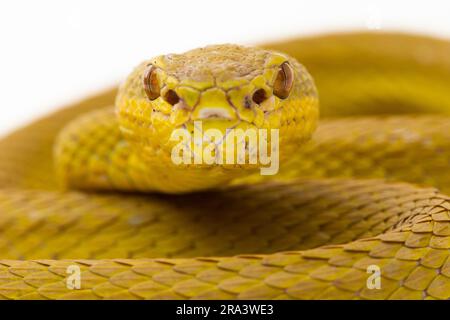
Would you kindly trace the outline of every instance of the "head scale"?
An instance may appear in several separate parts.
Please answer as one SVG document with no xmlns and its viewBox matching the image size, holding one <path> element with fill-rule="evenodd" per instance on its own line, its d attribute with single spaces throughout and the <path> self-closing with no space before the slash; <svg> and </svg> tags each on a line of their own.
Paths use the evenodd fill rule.
<svg viewBox="0 0 450 320">
<path fill-rule="evenodd" d="M 182 54 L 170 54 L 156 57 L 139 65 L 131 74 L 120 89 L 116 102 L 116 108 L 121 129 L 125 137 L 142 150 L 142 154 L 150 153 L 168 157 L 173 146 L 169 140 L 174 129 L 183 128 L 193 132 L 195 121 L 202 121 L 204 130 L 211 128 L 218 129 L 225 135 L 227 129 L 279 129 L 280 142 L 291 148 L 284 148 L 280 144 L 280 157 L 289 154 L 289 150 L 310 138 L 315 128 L 318 116 L 318 102 L 317 93 L 312 79 L 304 67 L 294 59 L 283 54 L 257 48 L 226 44 L 195 49 Z"/>
</svg>

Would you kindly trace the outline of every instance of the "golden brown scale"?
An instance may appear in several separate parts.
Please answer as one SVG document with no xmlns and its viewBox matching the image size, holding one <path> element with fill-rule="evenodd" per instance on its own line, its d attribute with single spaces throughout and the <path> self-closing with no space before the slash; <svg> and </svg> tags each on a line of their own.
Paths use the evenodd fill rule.
<svg viewBox="0 0 450 320">
<path fill-rule="evenodd" d="M 113 90 L 60 111 L 13 133 L 0 141 L 0 260 L 0 297 L 9 299 L 118 298 L 305 299 L 450 299 L 450 199 L 432 188 L 379 180 L 356 180 L 351 177 L 409 181 L 450 191 L 449 119 L 438 115 L 411 115 L 379 117 L 349 117 L 322 121 L 312 141 L 297 151 L 295 161 L 281 166 L 280 183 L 260 182 L 259 175 L 241 182 L 252 185 L 237 186 L 214 192 L 177 196 L 163 195 L 137 195 L 118 193 L 97 194 L 86 191 L 62 191 L 58 186 L 53 169 L 52 154 L 57 134 L 72 120 L 95 109 L 99 118 L 86 117 L 85 125 L 64 131 L 88 135 L 89 127 L 95 134 L 87 142 L 91 149 L 72 151 L 81 153 L 76 160 L 104 154 L 120 134 L 107 118 L 114 116 L 108 108 L 117 93 Z M 304 64 L 313 75 L 319 91 L 324 116 L 405 113 L 449 113 L 450 45 L 444 41 L 413 36 L 390 34 L 349 34 L 304 39 L 267 46 L 289 54 Z M 67 289 L 67 267 L 76 264 L 82 269 L 80 290 Z M 381 268 L 381 289 L 368 289 L 366 283 L 370 264 Z M 105 169 L 100 157 L 90 162 L 92 171 Z M 309 177 L 301 180 L 292 179 L 299 176 Z"/>
<path fill-rule="evenodd" d="M 286 185 L 272 184 L 233 189 L 215 194 L 181 196 L 176 198 L 165 196 L 143 196 L 89 195 L 73 192 L 62 194 L 53 192 L 10 190 L 0 197 L 3 208 L 8 209 L 0 220 L 2 251 L 4 258 L 25 260 L 0 260 L 1 279 L 0 294 L 8 298 L 241 298 L 394 298 L 448 298 L 450 273 L 449 246 L 450 199 L 431 189 L 421 189 L 405 184 L 387 184 L 379 181 L 331 180 L 299 180 Z M 81 290 L 66 290 L 66 268 L 74 263 L 83 269 Z M 380 265 L 383 277 L 381 290 L 369 290 L 366 286 L 368 265 Z M 348 243 L 344 245 L 334 245 L 313 249 L 321 244 Z M 39 259 L 70 259 L 79 258 L 72 261 L 55 260 L 29 261 Z M 196 256 L 210 256 L 206 258 L 185 259 Z M 231 258 L 213 258 L 227 255 Z"/>
<path fill-rule="evenodd" d="M 226 185 L 234 178 L 244 176 L 256 171 L 256 165 L 233 163 L 207 164 L 194 162 L 181 165 L 173 162 L 173 151 L 179 143 L 179 139 L 172 139 L 174 131 L 183 130 L 194 136 L 200 121 L 203 133 L 210 129 L 220 132 L 220 139 L 216 140 L 217 150 L 227 144 L 228 130 L 267 130 L 269 137 L 272 129 L 279 130 L 280 144 L 279 149 L 280 161 L 285 161 L 309 138 L 316 127 L 318 115 L 318 104 L 317 93 L 311 77 L 303 66 L 289 56 L 261 49 L 234 45 L 216 45 L 190 51 L 181 55 L 171 54 L 154 58 L 139 65 L 128 77 L 118 92 L 114 113 L 112 108 L 82 115 L 61 131 L 55 145 L 55 165 L 62 184 L 67 188 L 175 193 L 183 193 L 214 188 Z M 193 158 L 206 153 L 196 151 L 193 140 L 188 143 Z M 204 147 L 208 146 L 209 139 L 205 138 L 200 144 Z M 222 150 L 224 163 L 228 154 Z"/>
</svg>

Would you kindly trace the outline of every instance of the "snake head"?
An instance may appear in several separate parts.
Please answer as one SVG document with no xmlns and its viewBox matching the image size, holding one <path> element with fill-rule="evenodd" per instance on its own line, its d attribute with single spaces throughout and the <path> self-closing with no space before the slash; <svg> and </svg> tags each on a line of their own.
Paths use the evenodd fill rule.
<svg viewBox="0 0 450 320">
<path fill-rule="evenodd" d="M 182 54 L 170 54 L 156 57 L 141 64 L 135 69 L 121 87 L 116 102 L 116 108 L 121 130 L 124 136 L 141 150 L 142 154 L 150 153 L 153 158 L 156 152 L 159 157 L 169 157 L 174 144 L 170 138 L 175 129 L 184 129 L 192 134 L 200 120 L 203 132 L 209 129 L 219 130 L 224 142 L 228 129 L 279 129 L 280 145 L 280 156 L 288 153 L 310 137 L 316 126 L 318 115 L 318 102 L 317 93 L 312 79 L 304 67 L 294 59 L 283 54 L 257 48 L 226 44 L 209 46 L 192 50 Z"/>
</svg>

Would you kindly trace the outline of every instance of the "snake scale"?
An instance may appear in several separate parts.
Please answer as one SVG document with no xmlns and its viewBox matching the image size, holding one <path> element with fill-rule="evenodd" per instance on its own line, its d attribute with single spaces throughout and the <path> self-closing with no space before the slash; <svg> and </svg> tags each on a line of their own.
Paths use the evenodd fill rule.
<svg viewBox="0 0 450 320">
<path fill-rule="evenodd" d="M 392 33 L 341 33 L 262 44 L 260 49 L 229 45 L 211 46 L 182 54 L 157 57 L 138 66 L 119 89 L 112 89 L 60 110 L 0 139 L 0 298 L 8 299 L 450 299 L 450 198 L 444 194 L 450 193 L 450 42 L 423 36 Z M 275 176 L 260 176 L 251 165 L 176 166 L 170 163 L 168 133 L 177 126 L 191 127 L 192 119 L 203 119 L 206 125 L 221 129 L 232 126 L 280 129 L 280 172 Z M 68 266 L 80 267 L 80 288 L 67 288 Z M 369 265 L 380 268 L 380 288 L 367 287 Z M 321 118 L 315 132 L 319 97 Z"/>
</svg>

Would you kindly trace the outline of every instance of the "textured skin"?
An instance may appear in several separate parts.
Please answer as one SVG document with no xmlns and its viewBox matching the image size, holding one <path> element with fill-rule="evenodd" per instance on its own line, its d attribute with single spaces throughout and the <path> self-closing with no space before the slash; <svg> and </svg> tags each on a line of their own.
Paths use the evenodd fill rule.
<svg viewBox="0 0 450 320">
<path fill-rule="evenodd" d="M 206 165 L 193 163 L 184 165 L 174 164 L 171 159 L 171 152 L 180 140 L 170 140 L 173 130 L 184 129 L 193 133 L 196 121 L 201 121 L 203 130 L 214 129 L 221 135 L 221 141 L 226 141 L 226 129 L 267 129 L 279 129 L 280 143 L 280 162 L 286 161 L 305 141 L 309 140 L 316 127 L 318 115 L 318 103 L 317 92 L 312 79 L 304 67 L 293 58 L 262 49 L 232 45 L 216 45 L 190 51 L 184 54 L 160 56 L 140 64 L 129 76 L 119 90 L 114 108 L 110 107 L 86 114 L 70 123 L 60 134 L 55 147 L 56 166 L 62 183 L 69 188 L 104 190 L 118 190 L 151 192 L 180 193 L 208 189 L 228 184 L 233 178 L 245 176 L 256 171 L 257 166 L 246 164 L 230 164 Z M 281 100 L 271 93 L 280 65 L 287 61 L 294 69 L 295 79 L 289 97 Z M 142 79 L 149 63 L 156 67 L 161 91 L 159 97 L 151 101 L 145 93 Z M 262 104 L 253 103 L 252 94 L 257 90 L 265 90 L 267 98 Z M 169 92 L 176 92 L 180 98 L 179 103 L 172 105 L 163 97 Z M 192 142 L 190 147 L 193 156 L 198 155 Z M 215 118 L 203 117 L 214 112 Z"/>
<path fill-rule="evenodd" d="M 312 140 L 297 151 L 293 161 L 281 167 L 280 182 L 263 181 L 259 175 L 235 182 L 244 184 L 210 192 L 175 196 L 159 194 L 147 195 L 61 190 L 53 170 L 52 151 L 58 132 L 76 117 L 96 109 L 97 118 L 74 128 L 83 133 L 95 122 L 98 135 L 88 135 L 96 147 L 98 139 L 107 147 L 104 137 L 114 140 L 106 107 L 112 103 L 116 92 L 112 90 L 62 110 L 13 133 L 0 141 L 0 269 L 0 297 L 30 299 L 187 299 L 450 299 L 450 198 L 430 186 L 437 187 L 445 193 L 450 191 L 450 118 L 450 96 L 447 92 L 450 81 L 450 44 L 434 39 L 392 34 L 356 34 L 329 36 L 291 41 L 267 46 L 287 53 L 301 61 L 314 76 L 321 98 L 321 111 L 324 116 Z M 75 263 L 82 268 L 80 291 L 66 288 L 66 267 Z M 381 269 L 381 290 L 369 290 L 366 286 L 368 265 L 378 265 Z M 430 115 L 367 116 L 373 114 L 426 113 Z M 385 180 L 415 182 L 422 186 Z"/>
</svg>

